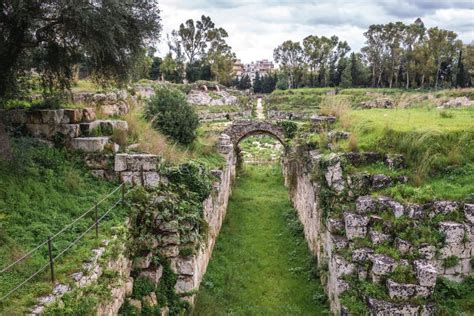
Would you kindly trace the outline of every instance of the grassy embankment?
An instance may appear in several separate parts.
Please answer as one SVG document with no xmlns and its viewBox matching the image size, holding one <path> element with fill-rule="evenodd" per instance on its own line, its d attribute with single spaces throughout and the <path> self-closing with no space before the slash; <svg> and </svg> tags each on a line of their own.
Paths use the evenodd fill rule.
<svg viewBox="0 0 474 316">
<path fill-rule="evenodd" d="M 329 313 L 322 287 L 314 274 L 315 266 L 303 237 L 302 228 L 290 203 L 279 168 L 275 166 L 257 167 L 247 166 L 238 179 L 233 191 L 224 225 L 216 243 L 212 258 L 198 295 L 194 315 L 321 315 Z"/>
<path fill-rule="evenodd" d="M 81 215 L 103 197 L 113 190 L 119 184 L 96 179 L 91 176 L 77 157 L 60 150 L 47 147 L 31 139 L 17 139 L 14 144 L 16 160 L 11 163 L 2 163 L 0 171 L 0 267 L 2 268 L 13 262 Z M 58 282 L 70 283 L 70 273 L 80 271 L 84 260 L 91 257 L 91 249 L 98 246 L 105 239 L 111 236 L 112 231 L 123 224 L 128 210 L 118 207 L 101 223 L 99 239 L 95 239 L 95 234 L 93 230 L 80 242 L 55 263 L 56 278 Z M 4 302 L 0 302 L 0 315 L 24 315 L 27 311 L 27 307 L 35 303 L 35 297 L 50 293 L 52 287 L 48 269 Z M 47 263 L 47 246 L 43 246 L 34 256 L 9 271 L 0 275 L 0 297 L 27 278 L 40 267 Z M 53 254 L 56 255 L 93 223 L 93 212 L 53 241 Z M 101 205 L 99 214 L 103 214 L 107 208 L 121 196 L 118 191 L 110 201 Z"/>
<path fill-rule="evenodd" d="M 299 89 L 291 91 L 277 91 L 272 94 L 269 106 L 294 111 L 311 111 L 319 114 L 336 115 L 339 119 L 334 129 L 352 132 L 350 139 L 332 143 L 335 151 L 375 151 L 404 154 L 409 167 L 402 173 L 409 176 L 409 183 L 395 186 L 379 193 L 389 195 L 401 200 L 417 202 L 424 202 L 435 199 L 474 200 L 474 108 L 441 109 L 437 107 L 449 98 L 463 96 L 474 100 L 474 89 L 456 89 L 433 92 L 408 91 L 397 89 L 343 89 L 338 96 L 326 96 L 326 89 Z M 358 109 L 360 102 L 373 100 L 382 97 L 392 98 L 396 109 Z M 322 133 L 303 134 L 303 140 L 323 150 L 327 150 L 327 130 Z M 371 173 L 380 173 L 389 174 L 393 172 L 380 165 L 374 165 L 355 169 L 354 172 L 367 171 Z M 308 104 L 307 99 L 318 98 L 314 103 Z M 278 97 L 272 105 L 272 95 Z M 278 96 L 284 96 L 279 101 Z"/>
</svg>

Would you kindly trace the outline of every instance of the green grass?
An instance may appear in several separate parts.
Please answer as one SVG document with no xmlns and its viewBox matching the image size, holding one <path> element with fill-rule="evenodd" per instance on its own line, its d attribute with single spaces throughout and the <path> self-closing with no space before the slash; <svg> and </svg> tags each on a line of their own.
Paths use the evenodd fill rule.
<svg viewBox="0 0 474 316">
<path fill-rule="evenodd" d="M 198 295 L 194 315 L 314 315 L 329 314 L 321 284 L 310 274 L 315 267 L 308 250 L 299 223 L 288 199 L 288 193 L 284 186 L 280 170 L 274 166 L 266 167 L 246 167 L 235 185 L 228 209 L 228 213 L 221 232 L 217 240 L 212 258 Z"/>
<path fill-rule="evenodd" d="M 2 163 L 0 167 L 0 267 L 2 268 L 19 258 L 29 250 L 60 230 L 91 207 L 101 198 L 113 190 L 118 184 L 93 178 L 85 168 L 76 155 L 69 155 L 66 151 L 47 147 L 29 139 L 16 139 L 14 145 L 17 159 L 11 163 Z M 68 251 L 64 257 L 56 262 L 56 277 L 59 282 L 70 282 L 69 273 L 80 271 L 84 260 L 91 256 L 90 250 L 108 236 L 113 228 L 122 224 L 128 211 L 118 208 L 101 224 L 99 240 L 95 240 L 95 234 L 91 232 L 75 247 Z M 46 270 L 5 302 L 0 302 L 0 315 L 22 315 L 27 311 L 27 307 L 35 303 L 35 298 L 50 292 L 52 288 L 48 271 Z M 47 262 L 47 247 L 42 247 L 40 251 L 8 273 L 0 275 L 0 297 L 24 280 Z M 92 216 L 87 216 L 53 241 L 53 253 L 57 254 L 94 222 Z M 101 215 L 110 204 L 106 202 L 100 209 Z M 119 199 L 119 193 L 114 195 L 112 201 Z"/>
</svg>

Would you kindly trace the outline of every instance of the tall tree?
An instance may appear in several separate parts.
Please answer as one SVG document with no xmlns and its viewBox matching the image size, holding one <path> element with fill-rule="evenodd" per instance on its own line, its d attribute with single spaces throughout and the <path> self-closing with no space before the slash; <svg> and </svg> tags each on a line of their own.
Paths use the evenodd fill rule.
<svg viewBox="0 0 474 316">
<path fill-rule="evenodd" d="M 372 87 L 379 87 L 381 82 L 383 70 L 384 50 L 384 42 L 383 25 L 371 25 L 368 30 L 364 34 L 367 40 L 366 42 L 367 46 L 363 47 L 361 51 L 363 52 L 366 58 L 369 62 L 371 66 L 372 70 Z"/>
<path fill-rule="evenodd" d="M 262 93 L 262 81 L 259 72 L 257 72 L 256 75 L 255 80 L 254 78 L 253 89 L 254 93 Z"/>
<path fill-rule="evenodd" d="M 276 62 L 281 64 L 283 71 L 287 74 L 289 81 L 289 88 L 297 88 L 301 78 L 303 67 L 303 51 L 301 46 L 299 42 L 295 42 L 288 40 L 283 43 L 274 50 L 274 59 Z"/>
<path fill-rule="evenodd" d="M 428 32 L 427 45 L 430 53 L 433 59 L 435 67 L 435 89 L 438 89 L 439 82 L 441 69 L 443 62 L 448 62 L 453 59 L 455 55 L 457 50 L 462 46 L 462 42 L 456 40 L 457 34 L 451 31 L 441 29 L 437 28 L 439 27 L 429 28 Z"/>
<path fill-rule="evenodd" d="M 43 1 L 35 0 L 5 0 L 0 3 L 0 70 L 0 98 L 14 95 L 17 90 L 18 76 L 21 72 L 30 70 L 32 65 L 26 62 L 33 53 L 36 58 L 36 70 L 40 72 L 45 86 L 51 90 L 69 88 L 74 73 L 73 67 L 80 62 L 85 62 L 95 75 L 100 78 L 111 78 L 120 82 L 128 80 L 135 65 L 145 53 L 145 48 L 158 39 L 161 31 L 161 21 L 157 1 L 153 0 L 122 1 L 54 0 Z"/>
</svg>

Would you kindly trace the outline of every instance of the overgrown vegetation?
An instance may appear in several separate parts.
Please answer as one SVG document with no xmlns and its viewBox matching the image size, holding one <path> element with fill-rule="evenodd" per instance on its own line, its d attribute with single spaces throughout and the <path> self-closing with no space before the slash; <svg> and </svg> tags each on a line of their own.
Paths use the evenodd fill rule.
<svg viewBox="0 0 474 316">
<path fill-rule="evenodd" d="M 1 162 L 0 170 L 0 264 L 2 268 L 19 258 L 35 246 L 41 243 L 78 217 L 111 191 L 117 184 L 93 178 L 86 169 L 78 156 L 70 154 L 61 149 L 51 148 L 35 140 L 24 138 L 14 139 L 15 159 L 11 162 Z M 70 283 L 69 275 L 73 272 L 77 272 L 83 261 L 91 256 L 90 250 L 99 245 L 104 238 L 110 237 L 112 228 L 123 223 L 127 213 L 126 209 L 116 208 L 100 226 L 100 235 L 97 241 L 93 233 L 86 235 L 85 239 L 55 263 L 56 278 L 60 282 Z M 10 315 L 27 312 L 27 307 L 35 302 L 36 297 L 49 293 L 51 289 L 50 277 L 47 270 L 0 305 L 0 314 Z M 47 249 L 45 245 L 32 257 L 12 270 L 0 276 L 0 296 L 27 278 L 40 267 L 47 263 Z M 53 254 L 57 254 L 93 223 L 92 214 L 79 221 L 76 225 L 53 240 Z M 99 210 L 101 213 L 120 197 L 118 192 L 108 203 L 102 204 Z"/>
<path fill-rule="evenodd" d="M 288 200 L 280 170 L 277 166 L 257 167 L 247 166 L 239 177 L 233 191 L 225 221 L 217 241 L 211 261 L 197 297 L 197 302 L 193 315 L 249 314 L 254 315 L 268 314 L 279 315 L 289 314 L 294 315 L 329 314 L 323 289 L 314 273 L 316 266 L 309 253 L 302 232 L 301 226 Z"/>
<path fill-rule="evenodd" d="M 186 145 L 192 143 L 196 137 L 196 130 L 199 124 L 199 119 L 193 108 L 188 105 L 185 95 L 177 89 L 165 87 L 155 87 L 155 93 L 146 104 L 145 113 L 145 117 L 152 122 L 153 126 L 179 143 Z"/>
</svg>

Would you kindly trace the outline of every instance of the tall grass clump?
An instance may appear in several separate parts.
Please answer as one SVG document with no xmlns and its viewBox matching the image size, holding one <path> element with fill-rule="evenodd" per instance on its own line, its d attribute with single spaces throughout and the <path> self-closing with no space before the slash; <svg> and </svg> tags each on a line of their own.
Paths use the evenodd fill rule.
<svg viewBox="0 0 474 316">
<path fill-rule="evenodd" d="M 415 172 L 415 182 L 420 183 L 428 177 L 441 174 L 448 166 L 461 165 L 474 161 L 474 131 L 459 131 L 447 133 L 443 133 L 431 131 L 423 131 L 401 132 L 388 129 L 383 134 L 379 142 L 380 147 L 403 154 Z"/>
<path fill-rule="evenodd" d="M 337 117 L 341 125 L 344 129 L 348 129 L 351 125 L 351 119 L 350 115 L 351 111 L 351 105 L 349 101 L 346 97 L 342 96 L 328 96 L 322 101 L 320 109 L 320 114 L 325 115 L 329 115 Z"/>
</svg>

